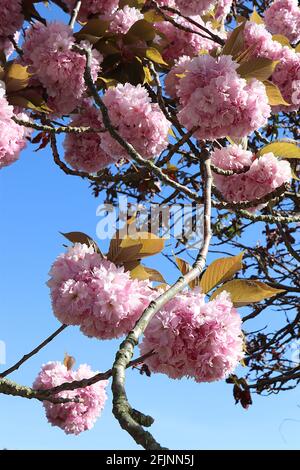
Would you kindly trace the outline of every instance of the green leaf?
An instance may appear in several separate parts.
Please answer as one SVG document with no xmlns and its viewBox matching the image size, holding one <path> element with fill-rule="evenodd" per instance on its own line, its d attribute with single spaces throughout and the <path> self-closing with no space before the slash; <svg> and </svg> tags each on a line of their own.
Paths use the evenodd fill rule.
<svg viewBox="0 0 300 470">
<path fill-rule="evenodd" d="M 116 54 L 120 54 L 120 51 L 114 42 L 109 38 L 101 38 L 95 43 L 95 47 L 104 57 Z"/>
<path fill-rule="evenodd" d="M 127 248 L 133 246 L 141 246 L 139 253 L 139 259 L 157 254 L 161 252 L 164 248 L 165 243 L 165 239 L 158 237 L 152 233 L 142 232 L 138 232 L 134 237 L 128 236 L 122 239 L 120 244 L 121 248 Z"/>
<path fill-rule="evenodd" d="M 239 279 L 237 280 L 233 280 L 223 284 L 220 288 L 216 289 L 211 297 L 211 301 L 212 300 L 223 291 L 229 292 L 230 296 L 234 306 L 237 307 L 245 306 L 250 304 L 259 302 L 267 298 L 269 298 L 284 292 L 286 291 L 282 289 L 277 289 L 270 286 L 258 280 L 253 280 Z"/>
<path fill-rule="evenodd" d="M 224 46 L 222 51 L 222 55 L 231 55 L 234 57 L 239 54 L 242 50 L 244 46 L 244 34 L 245 22 L 243 22 L 243 23 L 233 30 L 226 42 Z"/>
<path fill-rule="evenodd" d="M 289 106 L 290 104 L 284 100 L 280 90 L 273 82 L 267 80 L 263 82 L 265 86 L 266 90 L 266 93 L 268 97 L 268 101 L 271 106 L 280 105 L 282 105 Z"/>
<path fill-rule="evenodd" d="M 183 275 L 187 274 L 192 268 L 189 264 L 189 263 L 182 259 L 178 257 L 175 257 L 176 262 L 178 267 L 180 271 Z"/>
<path fill-rule="evenodd" d="M 275 68 L 279 61 L 273 61 L 269 59 L 263 58 L 255 58 L 245 62 L 241 63 L 237 70 L 240 76 L 246 79 L 255 78 L 258 80 L 263 81 L 267 80 L 272 74 Z"/>
<path fill-rule="evenodd" d="M 122 8 L 127 5 L 128 6 L 133 7 L 138 9 L 144 5 L 146 0 L 119 0 L 119 8 Z"/>
<path fill-rule="evenodd" d="M 28 86 L 29 80 L 31 75 L 28 73 L 27 66 L 23 66 L 15 63 L 11 63 L 8 68 L 5 72 L 5 77 L 6 89 L 7 93 L 15 92 L 23 89 Z"/>
<path fill-rule="evenodd" d="M 143 66 L 143 69 L 145 74 L 144 83 L 146 83 L 150 84 L 152 81 L 152 77 L 150 69 L 146 66 Z"/>
<path fill-rule="evenodd" d="M 162 65 L 168 65 L 164 60 L 160 53 L 156 48 L 150 47 L 146 49 L 146 57 L 153 62 Z"/>
<path fill-rule="evenodd" d="M 127 236 L 123 238 L 119 238 L 119 233 L 117 232 L 115 236 L 111 241 L 107 258 L 108 259 L 116 264 L 123 264 L 139 260 L 159 253 L 163 250 L 166 239 L 160 238 L 153 234 L 144 232 L 139 232 L 134 236 Z"/>
<path fill-rule="evenodd" d="M 141 260 L 140 251 L 143 245 L 139 244 L 134 245 L 122 247 L 119 245 L 115 253 L 115 257 L 110 257 L 110 251 L 107 255 L 107 259 L 113 262 L 117 265 L 121 266 L 133 261 Z"/>
<path fill-rule="evenodd" d="M 264 24 L 264 20 L 262 18 L 257 12 L 255 8 L 254 8 L 253 12 L 250 17 L 250 21 L 251 21 L 257 24 Z"/>
<path fill-rule="evenodd" d="M 186 261 L 178 257 L 175 257 L 175 259 L 179 269 L 183 276 L 189 272 L 192 268 Z M 200 282 L 199 277 L 198 277 L 189 283 L 189 287 L 192 289 L 199 286 Z"/>
<path fill-rule="evenodd" d="M 242 264 L 243 252 L 238 255 L 230 257 L 226 257 L 218 259 L 211 263 L 206 270 L 203 275 L 200 282 L 200 286 L 203 293 L 207 293 L 216 286 L 230 279 L 242 268 Z"/>
<path fill-rule="evenodd" d="M 289 41 L 287 37 L 283 35 L 279 34 L 277 34 L 272 36 L 273 41 L 279 42 L 281 45 L 286 46 L 292 49 L 292 46 L 291 46 Z"/>
<path fill-rule="evenodd" d="M 107 89 L 111 87 L 115 87 L 116 86 L 118 82 L 114 79 L 111 79 L 100 76 L 99 78 L 98 76 L 97 82 L 96 82 L 98 86 L 102 88 L 103 86 Z"/>
<path fill-rule="evenodd" d="M 48 113 L 52 111 L 47 105 L 43 97 L 34 89 L 27 88 L 13 94 L 8 95 L 8 102 L 14 106 L 18 106 L 29 109 L 39 112 L 44 113 Z"/>
<path fill-rule="evenodd" d="M 277 157 L 279 157 L 287 159 L 299 159 L 300 157 L 300 146 L 296 143 L 285 141 L 277 141 L 267 145 L 261 149 L 259 150 L 258 155 L 260 156 L 265 154 L 271 152 Z"/>
<path fill-rule="evenodd" d="M 125 36 L 125 40 L 126 38 L 131 41 L 135 42 L 135 38 L 137 37 L 143 41 L 153 41 L 156 35 L 156 33 L 155 29 L 152 24 L 151 24 L 147 21 L 143 19 L 134 23 Z"/>
<path fill-rule="evenodd" d="M 132 279 L 136 279 L 143 280 L 150 279 L 148 280 L 153 281 L 165 283 L 165 280 L 160 272 L 154 269 L 146 267 L 138 262 L 132 262 L 126 263 L 125 262 L 124 267 L 126 271 L 130 271 L 130 275 Z"/>
<path fill-rule="evenodd" d="M 98 41 L 107 32 L 110 22 L 111 21 L 104 20 L 97 18 L 92 18 L 84 25 L 80 31 L 74 34 L 74 36 L 78 39 L 88 39 L 92 41 L 92 43 L 94 43 Z"/>
<path fill-rule="evenodd" d="M 155 10 L 149 10 L 145 13 L 144 14 L 144 19 L 150 23 L 154 23 L 164 21 L 164 17 L 161 15 Z"/>
</svg>

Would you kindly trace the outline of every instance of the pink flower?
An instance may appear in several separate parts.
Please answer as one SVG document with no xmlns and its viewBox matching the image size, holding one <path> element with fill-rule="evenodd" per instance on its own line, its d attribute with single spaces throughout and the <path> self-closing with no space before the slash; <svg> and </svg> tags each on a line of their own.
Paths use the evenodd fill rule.
<svg viewBox="0 0 300 470">
<path fill-rule="evenodd" d="M 244 34 L 245 45 L 245 49 L 251 48 L 251 53 L 253 57 L 267 58 L 271 60 L 279 60 L 281 59 L 283 47 L 279 42 L 273 40 L 271 35 L 266 29 L 264 24 L 257 24 L 248 20 L 245 25 Z"/>
<path fill-rule="evenodd" d="M 270 108 L 264 85 L 260 82 L 254 79 L 247 81 L 241 78 L 236 71 L 237 65 L 230 56 L 222 56 L 215 58 L 208 55 L 202 55 L 193 59 L 187 64 L 185 75 L 179 82 L 178 90 L 181 106 L 178 116 L 180 123 L 189 130 L 198 126 L 198 130 L 193 134 L 200 139 L 215 139 L 227 136 L 236 137 L 243 137 L 266 124 L 270 113 Z"/>
<path fill-rule="evenodd" d="M 86 58 L 77 52 L 72 50 L 75 40 L 70 27 L 61 23 L 52 23 L 47 26 L 37 23 L 27 31 L 23 48 L 23 55 L 22 59 L 24 64 L 29 65 L 29 69 L 47 90 L 49 97 L 48 104 L 53 111 L 62 114 L 68 114 L 74 110 L 80 103 L 86 91 L 86 86 L 84 80 L 84 73 L 86 62 Z M 97 51 L 93 50 L 92 75 L 95 80 L 100 69 L 100 64 L 102 57 Z"/>
<path fill-rule="evenodd" d="M 8 104 L 5 95 L 4 83 L 0 81 L 0 169 L 11 164 L 17 160 L 21 151 L 26 147 L 26 139 L 30 134 L 30 130 L 15 123 L 12 118 L 15 114 L 12 106 Z M 16 116 L 22 119 L 28 120 L 28 116 L 22 113 Z"/>
<path fill-rule="evenodd" d="M 254 183 L 264 187 L 260 189 L 262 195 L 267 194 L 272 191 L 284 184 L 289 182 L 292 176 L 291 173 L 291 168 L 289 162 L 285 160 L 279 160 L 271 152 L 265 154 L 261 157 L 254 160 L 247 175 Z"/>
<path fill-rule="evenodd" d="M 232 170 L 234 171 L 243 169 L 243 168 L 251 165 L 253 160 L 253 156 L 251 152 L 243 149 L 241 146 L 235 145 L 231 145 L 233 146 L 223 147 L 219 149 L 215 149 L 212 155 L 212 163 L 219 168 L 225 170 Z"/>
<path fill-rule="evenodd" d="M 300 105 L 300 80 L 294 80 L 292 84 L 292 90 L 291 101 L 295 104 L 296 104 Z"/>
<path fill-rule="evenodd" d="M 79 13 L 78 19 L 85 23 L 90 15 L 110 15 L 118 8 L 119 0 L 83 0 Z M 70 11 L 72 11 L 76 4 L 76 0 L 65 0 L 65 4 L 69 7 Z"/>
<path fill-rule="evenodd" d="M 273 112 L 286 111 L 284 112 L 296 111 L 299 107 L 299 87 L 297 84 L 300 79 L 300 54 L 286 46 L 282 46 L 279 42 L 273 40 L 271 35 L 267 30 L 263 24 L 258 24 L 248 21 L 245 25 L 244 34 L 245 48 L 251 48 L 252 56 L 271 59 L 280 61 L 276 67 L 271 79 L 279 88 L 284 98 L 291 106 L 280 105 L 271 107 Z"/>
<path fill-rule="evenodd" d="M 165 36 L 163 38 L 159 38 L 158 43 L 163 51 L 163 56 L 166 61 L 173 61 L 184 55 L 192 57 L 198 55 L 201 50 L 211 51 L 218 46 L 213 40 L 204 38 L 198 34 L 193 33 L 182 30 L 167 21 L 163 21 L 161 22 L 155 23 L 155 28 Z M 174 15 L 173 18 L 176 22 L 178 24 L 200 33 L 207 37 L 209 35 L 188 21 L 181 17 Z M 200 16 L 190 17 L 200 25 L 204 26 L 212 32 L 216 33 L 221 37 L 223 35 L 213 29 L 210 24 L 204 23 Z"/>
<path fill-rule="evenodd" d="M 239 170 L 246 167 L 250 167 L 248 171 L 230 176 L 225 176 L 217 174 L 214 175 L 214 184 L 227 201 L 251 201 L 264 196 L 270 193 L 285 183 L 289 182 L 291 178 L 291 168 L 289 163 L 284 160 L 278 160 L 272 153 L 268 153 L 259 158 L 257 158 L 248 151 L 244 150 L 238 146 L 234 145 L 224 148 L 215 150 L 211 156 L 213 164 L 219 168 L 226 170 Z M 263 204 L 258 207 L 249 208 L 252 212 L 263 207 Z"/>
<path fill-rule="evenodd" d="M 13 36 L 21 27 L 24 20 L 23 14 L 22 13 L 22 9 L 21 0 L 2 0 L 1 3 L 0 29 L 0 36 L 1 40 L 5 39 L 9 36 Z"/>
<path fill-rule="evenodd" d="M 54 398 L 66 398 L 70 399 L 79 398 L 81 402 L 69 402 L 61 404 L 54 404 L 47 401 L 43 401 L 43 405 L 45 409 L 47 418 L 51 425 L 60 427 L 67 434 L 73 434 L 77 435 L 84 431 L 91 429 L 100 415 L 104 407 L 107 396 L 105 390 L 108 380 L 99 381 L 92 385 L 70 391 L 64 391 L 56 394 Z M 60 362 L 49 362 L 43 366 L 32 387 L 37 390 L 43 390 L 58 386 L 66 382 L 70 382 L 84 379 L 88 379 L 98 372 L 93 372 L 89 366 L 85 364 L 80 365 L 77 371 L 68 370 L 66 366 Z"/>
<path fill-rule="evenodd" d="M 176 6 L 179 11 L 184 15 L 199 15 L 205 12 L 210 9 L 216 2 L 215 0 L 175 0 Z"/>
<path fill-rule="evenodd" d="M 157 5 L 162 6 L 166 6 L 174 8 L 176 7 L 176 0 L 156 0 Z"/>
<path fill-rule="evenodd" d="M 0 51 L 3 51 L 7 59 L 12 55 L 15 50 L 14 46 L 11 40 L 7 38 L 4 38 L 0 36 Z M 16 43 L 18 43 L 20 35 L 19 31 L 14 34 L 14 39 Z"/>
<path fill-rule="evenodd" d="M 156 354 L 145 360 L 151 371 L 163 373 L 174 379 L 179 379 L 185 377 L 192 377 L 197 382 L 210 382 L 223 379 L 235 369 L 243 356 L 243 343 L 241 327 L 241 319 L 233 305 L 227 292 L 222 292 L 215 300 L 205 303 L 204 296 L 196 289 L 178 295 L 167 303 L 154 317 L 146 328 L 143 340 L 140 346 L 141 355 L 153 350 Z"/>
<path fill-rule="evenodd" d="M 285 36 L 289 39 L 291 43 L 297 43 L 300 39 L 300 9 L 297 0 L 277 0 L 272 3 L 268 9 L 266 9 L 264 17 L 266 26 L 272 34 L 281 34 Z"/>
<path fill-rule="evenodd" d="M 233 2 L 233 0 L 220 0 L 216 2 L 215 11 L 215 18 L 219 20 L 221 20 L 225 19 L 230 12 L 231 7 Z"/>
<path fill-rule="evenodd" d="M 116 160 L 107 154 L 101 147 L 103 133 L 89 132 L 85 132 L 79 134 L 71 133 L 67 135 L 64 141 L 65 157 L 66 162 L 70 164 L 75 170 L 81 170 L 90 173 L 94 173 L 115 162 Z M 102 129 L 103 127 L 101 112 L 94 107 L 87 101 L 80 110 L 80 114 L 73 115 L 70 125 L 76 127 L 90 127 L 93 129 Z"/>
<path fill-rule="evenodd" d="M 115 33 L 126 34 L 134 23 L 144 18 L 144 16 L 138 9 L 130 7 L 126 4 L 123 9 L 120 9 L 111 15 L 111 20 L 109 30 Z"/>
<path fill-rule="evenodd" d="M 273 83 L 278 86 L 284 98 L 291 106 L 277 106 L 273 108 L 275 112 L 283 111 L 285 112 L 298 111 L 300 103 L 299 100 L 299 91 L 300 69 L 300 53 L 296 53 L 292 50 L 286 47 L 281 61 L 276 67 L 275 71 L 273 72 L 272 79 Z"/>
<path fill-rule="evenodd" d="M 168 95 L 172 98 L 176 98 L 177 96 L 178 86 L 181 79 L 181 75 L 183 75 L 186 69 L 187 64 L 191 61 L 190 57 L 186 56 L 182 56 L 177 60 L 176 60 L 174 65 L 166 76 L 165 79 L 165 89 Z"/>
<path fill-rule="evenodd" d="M 103 101 L 107 108 L 112 123 L 117 129 L 120 135 L 128 142 L 146 159 L 152 158 L 158 155 L 168 147 L 168 136 L 170 124 L 162 112 L 157 104 L 152 103 L 148 93 L 145 88 L 140 85 L 134 86 L 128 83 L 124 85 L 119 84 L 114 88 L 109 88 L 104 94 Z M 130 158 L 125 149 L 107 132 L 101 136 L 102 140 L 102 147 L 113 159 Z"/>
<path fill-rule="evenodd" d="M 151 285 L 148 281 L 131 280 L 129 272 L 125 272 L 123 267 L 118 267 L 111 262 L 104 259 L 89 246 L 76 243 L 74 247 L 69 248 L 68 252 L 59 256 L 54 263 L 50 272 L 51 279 L 47 282 L 51 292 L 52 304 L 54 313 L 61 322 L 70 325 L 79 325 L 82 332 L 88 336 L 103 339 L 117 338 L 129 332 L 150 302 L 153 296 Z"/>
</svg>

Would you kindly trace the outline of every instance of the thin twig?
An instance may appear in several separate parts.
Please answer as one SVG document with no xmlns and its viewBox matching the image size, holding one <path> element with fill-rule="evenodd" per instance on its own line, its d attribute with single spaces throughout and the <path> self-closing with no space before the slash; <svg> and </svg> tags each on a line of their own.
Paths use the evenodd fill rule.
<svg viewBox="0 0 300 470">
<path fill-rule="evenodd" d="M 63 331 L 67 328 L 67 325 L 63 325 L 58 328 L 58 329 L 35 348 L 30 352 L 26 354 L 16 363 L 8 369 L 1 373 L 0 374 L 0 378 L 3 378 L 15 371 L 19 369 L 19 367 L 32 357 L 35 355 L 43 348 L 47 345 L 56 337 Z"/>
<path fill-rule="evenodd" d="M 101 182 L 101 178 L 100 180 L 98 176 L 95 176 L 86 172 L 78 170 L 74 170 L 68 167 L 60 158 L 56 140 L 56 138 L 55 134 L 50 134 L 50 143 L 55 164 L 58 165 L 61 170 L 66 174 L 74 176 L 78 176 L 84 178 L 85 178 L 93 182 Z"/>
<path fill-rule="evenodd" d="M 240 209 L 245 209 L 249 208 L 256 207 L 262 204 L 265 204 L 284 195 L 287 188 L 286 183 L 277 188 L 273 191 L 259 198 L 254 199 L 250 201 L 228 201 L 224 199 L 221 192 L 216 189 L 218 188 L 213 187 L 213 193 L 220 201 L 223 205 L 223 207 L 235 210 Z"/>
<path fill-rule="evenodd" d="M 62 126 L 56 127 L 48 125 L 39 124 L 34 122 L 30 120 L 24 120 L 13 116 L 11 119 L 18 124 L 23 126 L 29 128 L 44 132 L 57 134 L 68 133 L 73 133 L 77 134 L 88 133 L 92 132 L 95 133 L 102 133 L 106 131 L 103 129 L 97 129 L 86 126 L 77 127 L 71 126 Z"/>
<path fill-rule="evenodd" d="M 281 223 L 280 222 L 275 220 L 277 227 L 285 245 L 288 251 L 293 258 L 299 262 L 300 262 L 300 254 L 295 250 L 290 242 L 286 233 Z"/>
<path fill-rule="evenodd" d="M 178 10 L 170 7 L 164 6 L 159 7 L 154 0 L 147 5 L 146 9 L 154 9 L 163 17 L 165 21 L 169 22 L 177 28 L 182 30 L 186 32 L 196 34 L 206 39 L 213 41 L 222 46 L 224 45 L 224 41 L 218 36 L 212 32 L 207 28 L 205 26 L 201 25 L 191 18 L 181 14 Z M 184 19 L 189 23 L 206 33 L 206 35 L 196 30 L 182 25 L 174 20 L 171 16 L 164 13 L 164 10 L 174 14 L 178 17 L 182 17 Z"/>
</svg>

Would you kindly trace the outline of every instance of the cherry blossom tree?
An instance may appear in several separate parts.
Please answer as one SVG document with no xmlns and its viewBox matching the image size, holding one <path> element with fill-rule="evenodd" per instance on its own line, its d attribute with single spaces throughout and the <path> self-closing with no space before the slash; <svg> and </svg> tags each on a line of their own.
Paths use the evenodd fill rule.
<svg viewBox="0 0 300 470">
<path fill-rule="evenodd" d="M 296 387 L 300 379 L 300 365 L 292 362 L 290 351 L 299 334 L 300 255 L 296 232 L 300 219 L 298 163 L 299 158 L 300 56 L 300 9 L 296 0 L 255 0 L 251 1 L 205 0 L 54 0 L 50 2 L 67 14 L 70 22 L 50 21 L 41 15 L 40 0 L 0 0 L 0 168 L 14 164 L 27 144 L 39 150 L 49 147 L 58 171 L 90 183 L 93 195 L 113 204 L 121 193 L 137 204 L 148 203 L 169 207 L 179 204 L 199 204 L 203 206 L 202 240 L 195 257 L 185 236 L 176 241 L 172 254 L 165 245 L 165 239 L 149 230 L 132 233 L 129 228 L 138 223 L 138 210 L 125 221 L 126 235 L 117 230 L 106 253 L 89 235 L 75 231 L 64 234 L 70 244 L 57 258 L 50 269 L 48 285 L 54 314 L 61 326 L 15 364 L 0 373 L 0 393 L 42 401 L 49 423 L 71 434 L 78 434 L 92 428 L 106 403 L 106 388 L 111 382 L 114 416 L 137 443 L 147 449 L 161 449 L 160 445 L 148 430 L 154 419 L 135 409 L 126 395 L 126 368 L 136 366 L 145 377 L 155 373 L 166 374 L 170 379 L 191 378 L 198 382 L 224 380 L 233 387 L 234 399 L 247 409 L 251 404 L 251 393 L 270 394 Z M 78 326 L 84 335 L 102 340 L 123 338 L 109 371 L 94 373 L 86 363 L 75 369 L 73 356 L 66 355 L 62 363 L 51 360 L 38 371 L 32 387 L 14 382 L 7 378 L 64 330 Z M 159 253 L 178 267 L 178 280 L 170 286 L 165 278 L 164 264 L 159 272 L 144 264 L 144 259 Z M 250 322 L 271 309 L 281 311 L 282 325 L 254 332 Z M 249 242 L 248 231 L 259 223 L 262 244 L 253 246 Z M 206 261 L 209 253 L 220 253 L 220 257 L 208 266 Z M 236 368 L 241 362 L 244 366 L 242 375 L 237 375 Z M 138 346 L 140 353 L 133 359 Z"/>
</svg>

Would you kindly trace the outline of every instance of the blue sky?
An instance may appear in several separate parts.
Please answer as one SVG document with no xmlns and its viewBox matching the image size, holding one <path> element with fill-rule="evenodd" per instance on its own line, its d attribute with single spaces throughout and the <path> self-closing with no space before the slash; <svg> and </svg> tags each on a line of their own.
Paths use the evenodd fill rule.
<svg viewBox="0 0 300 470">
<path fill-rule="evenodd" d="M 0 340 L 5 341 L 7 349 L 7 365 L 12 364 L 59 326 L 51 311 L 49 293 L 46 284 L 49 267 L 57 255 L 61 252 L 64 241 L 59 232 L 81 230 L 95 237 L 97 221 L 96 210 L 100 201 L 93 198 L 87 182 L 74 177 L 64 175 L 52 162 L 50 153 L 46 150 L 36 153 L 30 148 L 22 153 L 20 160 L 0 173 L 0 206 L 2 221 L 0 236 L 1 245 L 0 286 L 1 309 Z M 236 448 L 245 449 L 300 449 L 299 431 L 300 427 L 300 399 L 297 391 L 285 392 L 277 396 L 265 397 L 254 396 L 254 405 L 247 411 L 235 405 L 232 396 L 232 387 L 223 383 L 197 384 L 190 380 L 174 381 L 158 374 L 149 378 L 139 375 L 137 371 L 128 371 L 128 395 L 134 406 L 154 416 L 157 420 L 152 429 L 158 439 L 169 448 L 224 449 Z M 120 429 L 111 413 L 111 391 L 103 414 L 92 431 L 84 433 L 78 437 L 66 436 L 60 429 L 51 427 L 46 421 L 42 405 L 38 402 L 17 398 L 0 396 L 0 448 L 21 449 L 135 449 L 135 445 L 129 436 Z M 96 370 L 106 370 L 111 364 L 119 341 L 99 341 L 86 338 L 74 327 L 68 329 L 11 377 L 20 383 L 31 384 L 43 363 L 52 360 L 62 360 L 65 352 L 75 356 L 78 364 L 86 362 Z M 166 265 L 165 273 L 169 282 L 175 280 L 177 274 L 171 265 Z M 154 267 L 160 265 L 162 260 L 158 257 L 150 263 Z M 270 309 L 262 321 L 268 323 L 272 314 Z M 253 244 L 259 237 L 259 233 L 252 233 Z"/>
<path fill-rule="evenodd" d="M 51 263 L 63 249 L 64 238 L 58 233 L 79 230 L 96 237 L 96 226 L 99 219 L 96 215 L 96 210 L 101 201 L 93 198 L 87 182 L 77 178 L 64 175 L 54 164 L 48 149 L 34 154 L 32 147 L 23 152 L 18 162 L 0 171 L 0 212 L 2 221 L 0 235 L 0 297 L 1 301 L 0 330 L 0 339 L 6 343 L 7 366 L 12 364 L 57 328 L 59 324 L 52 314 L 48 290 L 46 283 Z M 296 390 L 269 397 L 253 396 L 254 404 L 246 411 L 235 405 L 232 395 L 232 387 L 223 383 L 197 384 L 190 380 L 175 381 L 158 374 L 148 378 L 135 371 L 127 371 L 127 389 L 129 398 L 134 407 L 155 417 L 156 421 L 152 428 L 155 437 L 164 445 L 174 449 L 300 449 L 300 407 L 300 398 Z M 93 429 L 78 436 L 66 436 L 60 429 L 52 427 L 47 423 L 42 405 L 38 402 L 0 395 L 0 448 L 17 449 L 133 449 L 138 448 L 130 437 L 122 430 L 111 414 L 111 394 L 109 389 L 109 397 L 104 412 Z M 51 360 L 62 360 L 66 351 L 75 357 L 78 363 L 89 363 L 94 370 L 105 370 L 111 366 L 119 341 L 102 342 L 86 338 L 75 328 L 70 327 L 36 356 L 10 377 L 20 383 L 31 385 L 42 364 Z M 174 281 L 178 273 L 172 266 L 166 264 L 164 271 L 168 282 Z M 249 234 L 250 243 L 255 244 L 261 235 L 257 229 Z M 266 324 L 270 322 L 277 322 L 277 318 L 270 318 L 274 312 L 268 310 L 262 321 Z M 148 262 L 153 267 L 161 267 L 162 260 L 159 256 Z"/>
</svg>

